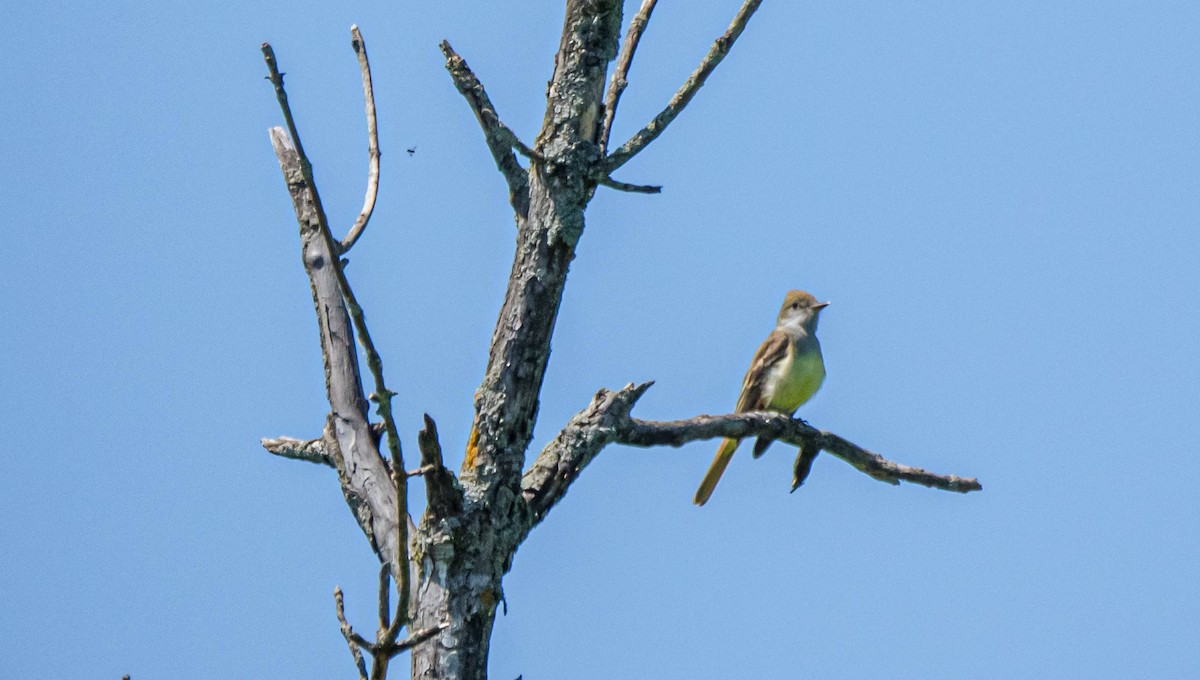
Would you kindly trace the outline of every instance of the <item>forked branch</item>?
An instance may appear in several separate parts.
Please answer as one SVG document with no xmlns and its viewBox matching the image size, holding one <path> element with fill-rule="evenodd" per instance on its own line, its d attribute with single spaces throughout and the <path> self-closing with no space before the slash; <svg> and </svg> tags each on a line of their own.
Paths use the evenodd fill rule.
<svg viewBox="0 0 1200 680">
<path fill-rule="evenodd" d="M 381 357 L 373 344 L 363 312 L 346 277 L 340 256 L 345 247 L 334 240 L 319 202 L 309 160 L 304 156 L 273 50 L 264 43 L 263 52 L 290 135 L 279 127 L 271 129 L 271 137 L 294 205 L 300 228 L 303 262 L 313 293 L 325 366 L 327 396 L 331 407 L 322 448 L 279 439 L 263 445 L 284 455 L 335 464 L 344 494 L 382 563 L 390 566 L 398 585 L 399 601 L 395 616 L 389 621 L 385 610 L 389 585 L 386 578 L 380 578 L 380 628 L 374 644 L 367 644 L 345 621 L 340 588 L 335 593 L 338 618 L 362 679 L 367 677 L 360 650 L 365 648 L 373 654 L 371 678 L 383 680 L 400 630 L 409 622 L 411 583 L 406 474 L 399 437 L 391 410 L 392 391 L 385 384 Z M 361 345 L 376 389 L 369 399 L 376 402 L 390 454 L 390 469 L 379 453 L 377 433 L 367 419 L 361 376 L 353 341 L 356 336 Z M 364 72 L 369 128 L 373 128 L 373 105 L 361 36 L 356 28 L 351 30 Z M 350 245 L 360 235 L 370 211 L 366 209 L 351 234 Z M 375 202 L 368 188 L 368 209 Z"/>
<path fill-rule="evenodd" d="M 380 628 L 377 633 L 375 642 L 370 642 L 355 631 L 346 618 L 344 608 L 344 595 L 340 587 L 335 587 L 334 594 L 336 614 L 341 632 L 346 641 L 359 674 L 359 680 L 386 680 L 390 660 L 407 650 L 430 639 L 439 632 L 448 627 L 447 623 L 414 632 L 405 640 L 397 641 L 398 633 L 401 627 L 397 623 L 400 619 L 394 619 L 388 626 L 387 619 L 386 595 L 390 586 L 388 579 L 388 572 L 385 568 L 380 574 Z M 362 654 L 363 650 L 372 656 L 372 666 L 369 674 Z"/>
<path fill-rule="evenodd" d="M 606 171 L 610 173 L 623 165 L 660 135 L 688 104 L 707 79 L 728 53 L 734 43 L 741 34 L 750 18 L 760 5 L 762 0 L 746 0 L 724 34 L 717 39 L 702 62 L 672 98 L 664 110 L 628 141 L 615 151 L 608 155 L 606 162 Z"/>
<path fill-rule="evenodd" d="M 392 393 L 384 384 L 382 362 L 366 327 L 365 316 L 348 283 L 324 212 L 319 203 L 309 162 L 296 139 L 274 127 L 271 137 L 292 197 L 301 230 L 303 261 L 312 285 L 326 369 L 326 386 L 331 412 L 325 438 L 339 450 L 335 455 L 344 491 L 381 561 L 399 565 L 408 565 L 407 521 L 403 521 L 406 505 L 406 480 L 400 444 L 390 407 Z M 356 335 L 363 348 L 377 391 L 372 395 L 382 419 L 394 468 L 401 470 L 395 481 L 381 457 L 366 416 L 366 406 L 353 339 Z M 264 43 L 263 51 L 283 114 L 293 132 L 295 126 L 272 48 Z M 394 566 L 397 582 L 407 584 L 408 570 Z M 352 331 L 346 320 L 353 319 Z"/>
</svg>

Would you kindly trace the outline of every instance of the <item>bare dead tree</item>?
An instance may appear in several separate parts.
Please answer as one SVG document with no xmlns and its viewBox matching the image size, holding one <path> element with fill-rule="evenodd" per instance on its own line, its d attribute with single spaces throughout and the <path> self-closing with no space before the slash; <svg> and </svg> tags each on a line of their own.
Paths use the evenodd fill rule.
<svg viewBox="0 0 1200 680">
<path fill-rule="evenodd" d="M 422 463 L 412 472 L 406 469 L 381 362 L 342 266 L 341 256 L 355 245 L 367 226 L 378 190 L 379 160 L 369 65 L 361 35 L 352 27 L 353 44 L 362 70 L 371 159 L 366 200 L 361 215 L 342 241 L 333 237 L 283 90 L 283 79 L 269 44 L 262 47 L 288 129 L 273 128 L 270 133 L 299 221 L 303 263 L 310 280 L 320 333 L 330 411 L 321 438 L 307 441 L 288 438 L 262 440 L 272 454 L 326 465 L 336 470 L 346 501 L 379 559 L 378 626 L 374 641 L 361 637 L 344 618 L 341 589 L 335 591 L 336 615 L 361 678 L 385 679 L 391 658 L 411 649 L 413 679 L 486 679 L 489 641 L 497 605 L 503 598 L 502 582 L 522 541 L 564 497 L 578 475 L 609 444 L 651 447 L 715 438 L 767 436 L 809 451 L 826 451 L 876 479 L 895 485 L 903 481 L 961 493 L 982 489 L 977 480 L 937 474 L 889 461 L 838 436 L 781 414 L 745 413 L 657 423 L 633 418 L 630 412 L 651 383 L 600 391 L 527 466 L 526 462 L 553 332 L 569 267 L 585 225 L 584 212 L 597 187 L 654 194 L 659 187 L 634 185 L 612 179 L 611 174 L 647 147 L 680 114 L 739 37 L 762 0 L 747 0 L 692 74 L 655 118 L 612 153 L 607 150 L 615 113 L 635 51 L 656 2 L 643 0 L 618 55 L 622 10 L 621 0 L 567 0 L 564 27 L 549 88 L 543 128 L 529 147 L 501 120 L 478 77 L 446 41 L 441 46 L 451 78 L 475 115 L 498 168 L 507 183 L 518 232 L 514 263 L 492 340 L 484 379 L 475 396 L 475 415 L 463 465 L 456 475 L 444 466 L 436 426 L 428 416 L 417 439 Z M 407 511 L 407 483 L 418 475 L 424 480 L 428 502 L 416 527 Z M 362 345 L 374 391 L 366 396 L 353 338 Z M 807 475 L 798 454 L 793 490 Z M 604 86 L 609 62 L 618 59 L 606 96 Z M 367 403 L 374 402 L 380 422 L 370 423 Z M 399 596 L 394 612 L 389 601 L 393 580 Z M 369 670 L 362 651 L 372 657 Z"/>
</svg>

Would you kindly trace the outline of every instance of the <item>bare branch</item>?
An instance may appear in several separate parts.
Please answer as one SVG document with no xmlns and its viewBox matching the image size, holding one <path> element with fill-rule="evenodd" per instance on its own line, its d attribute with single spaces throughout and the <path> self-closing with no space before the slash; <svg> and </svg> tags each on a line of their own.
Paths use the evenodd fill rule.
<svg viewBox="0 0 1200 680">
<path fill-rule="evenodd" d="M 564 497 L 570 485 L 597 454 L 614 439 L 620 425 L 629 420 L 629 413 L 636 401 L 654 383 L 648 382 L 636 386 L 629 384 L 618 392 L 602 389 L 597 392 L 589 406 L 571 419 L 551 443 L 546 446 L 522 479 L 522 494 L 531 509 L 535 524 L 543 519 L 546 513 Z"/>
<path fill-rule="evenodd" d="M 450 623 L 444 622 L 438 626 L 421 630 L 413 634 L 407 639 L 393 646 L 389 652 L 391 658 L 418 645 L 430 639 L 443 630 L 450 627 Z"/>
<path fill-rule="evenodd" d="M 709 76 L 728 53 L 734 43 L 741 34 L 750 18 L 763 0 L 746 0 L 725 33 L 715 41 L 706 57 L 672 98 L 664 110 L 657 115 L 653 120 L 618 149 L 608 156 L 605 169 L 610 173 L 623 165 L 660 135 L 688 104 Z"/>
<path fill-rule="evenodd" d="M 424 414 L 424 427 L 418 434 L 418 444 L 422 458 L 421 470 L 424 476 L 429 511 L 433 516 L 442 518 L 457 514 L 461 511 L 463 502 L 462 491 L 453 474 L 444 467 L 441 448 L 435 422 L 428 414 Z"/>
<path fill-rule="evenodd" d="M 501 138 L 512 148 L 530 160 L 535 161 L 544 162 L 545 158 L 520 140 L 516 133 L 501 121 L 497 119 L 496 124 Z"/>
<path fill-rule="evenodd" d="M 411 478 L 412 477 L 423 476 L 430 472 L 434 471 L 437 467 L 430 465 L 424 465 L 420 467 L 406 472 L 407 476 Z"/>
<path fill-rule="evenodd" d="M 336 259 L 329 242 L 323 213 L 314 200 L 315 194 L 303 171 L 304 164 L 292 140 L 282 128 L 272 128 L 271 136 L 300 224 L 302 259 L 311 284 L 324 362 L 326 390 L 331 409 L 325 432 L 325 452 L 337 467 L 343 492 L 359 523 L 382 561 L 390 561 L 396 553 L 395 494 L 391 487 L 387 466 L 379 454 L 377 439 L 367 418 L 367 401 L 362 388 L 352 327 L 332 263 Z"/>
<path fill-rule="evenodd" d="M 662 192 L 662 187 L 658 185 L 638 185 L 621 182 L 605 176 L 597 181 L 600 185 L 626 192 L 649 194 L 658 194 Z"/>
<path fill-rule="evenodd" d="M 814 428 L 802 420 L 766 411 L 716 416 L 698 416 L 689 420 L 666 422 L 644 421 L 631 418 L 620 426 L 614 441 L 628 445 L 646 447 L 662 445 L 679 446 L 692 441 L 726 437 L 741 438 L 756 436 L 766 436 L 800 447 L 811 443 L 845 461 L 864 473 L 880 481 L 893 484 L 903 481 L 941 490 L 963 493 L 982 490 L 981 484 L 975 479 L 935 473 L 891 461 L 858 446 L 837 435 Z"/>
<path fill-rule="evenodd" d="M 391 625 L 390 598 L 391 583 L 390 572 L 390 564 L 386 563 L 381 565 L 379 574 L 378 591 L 377 613 L 379 621 L 379 631 L 386 631 Z"/>
<path fill-rule="evenodd" d="M 399 436 L 392 413 L 391 402 L 396 393 L 388 389 L 385 382 L 381 357 L 375 347 L 365 320 L 365 314 L 346 278 L 341 257 L 334 256 L 330 260 L 346 309 L 353 324 L 356 336 L 363 349 L 369 371 L 373 378 L 375 389 L 370 398 L 377 404 L 376 412 L 381 418 L 390 455 L 396 512 L 396 555 L 380 555 L 383 562 L 391 561 L 400 590 L 402 602 L 406 603 L 408 592 L 409 571 L 406 567 L 409 561 L 409 550 L 407 516 L 407 479 Z M 322 221 L 319 237 L 323 238 L 328 253 L 337 253 L 338 246 L 335 242 L 326 222 Z M 407 612 L 407 605 L 401 610 Z"/>
<path fill-rule="evenodd" d="M 640 39 L 645 30 L 657 0 L 644 0 L 632 20 L 618 58 L 611 80 L 605 103 L 605 117 L 599 142 L 599 147 L 602 155 L 606 152 L 619 100 L 628 84 L 627 76 Z"/>
<path fill-rule="evenodd" d="M 311 283 L 320 334 L 326 377 L 326 390 L 331 409 L 325 432 L 326 448 L 338 469 L 343 493 L 381 562 L 392 562 L 398 583 L 408 581 L 407 521 L 397 521 L 398 517 L 407 517 L 403 458 L 390 406 L 392 394 L 383 383 L 382 364 L 366 327 L 365 318 L 347 281 L 312 178 L 311 165 L 294 139 L 280 128 L 271 129 L 271 138 L 291 195 L 300 227 L 303 262 Z M 356 331 L 375 381 L 377 399 L 395 469 L 401 470 L 398 484 L 379 453 L 377 440 L 368 421 L 356 351 L 352 343 Z M 295 127 L 272 48 L 264 42 L 263 51 L 283 114 L 294 134 Z"/>
<path fill-rule="evenodd" d="M 371 645 L 355 632 L 345 618 L 344 608 L 343 593 L 340 587 L 335 587 L 334 593 L 336 613 L 339 623 L 341 632 L 345 638 L 359 673 L 360 680 L 368 680 L 367 670 L 361 653 L 360 648 L 370 649 Z"/>
<path fill-rule="evenodd" d="M 264 42 L 260 47 L 269 70 L 267 78 L 274 87 L 277 99 L 287 127 L 287 132 L 299 160 L 301 173 L 309 188 L 309 192 L 319 214 L 320 219 L 324 220 L 324 213 L 312 175 L 312 167 L 304 151 L 284 87 L 283 73 L 278 70 L 278 63 L 272 48 L 269 43 Z"/>
<path fill-rule="evenodd" d="M 466 488 L 483 486 L 488 492 L 502 495 L 492 502 L 507 504 L 516 493 L 537 416 L 540 392 L 550 352 L 550 343 L 574 251 L 584 228 L 583 214 L 589 188 L 595 185 L 590 176 L 598 161 L 597 139 L 602 112 L 607 63 L 617 55 L 621 22 L 621 3 L 609 0 L 568 0 L 563 32 L 548 89 L 546 114 L 534 148 L 548 160 L 530 165 L 531 204 L 526 218 L 518 220 L 517 246 L 505 296 L 494 331 L 483 381 L 475 395 L 476 416 L 470 435 L 460 478 Z"/>
<path fill-rule="evenodd" d="M 407 476 L 404 471 L 402 459 L 393 464 L 392 475 L 397 491 L 397 509 L 398 541 L 400 545 L 398 556 L 402 561 L 392 566 L 397 575 L 398 601 L 394 618 L 388 630 L 388 641 L 392 641 L 400 628 L 409 623 L 412 574 L 410 552 L 410 531 L 411 519 L 407 512 Z"/>
<path fill-rule="evenodd" d="M 379 187 L 380 157 L 375 106 L 371 74 L 365 43 L 357 25 L 352 25 L 351 29 L 353 49 L 357 55 L 362 77 L 369 150 L 369 172 L 366 193 L 362 210 L 354 225 L 340 244 L 340 252 L 344 254 L 352 248 L 365 229 L 372 215 L 375 205 Z"/>
<path fill-rule="evenodd" d="M 824 450 L 845 461 L 872 478 L 894 485 L 903 481 L 942 490 L 964 493 L 981 490 L 982 486 L 976 479 L 940 474 L 894 462 L 858 446 L 837 435 L 814 428 L 802 420 L 776 413 L 756 412 L 714 416 L 704 415 L 686 420 L 666 422 L 644 421 L 630 417 L 631 408 L 652 383 L 635 386 L 631 384 L 619 391 L 600 390 L 588 407 L 572 418 L 555 439 L 542 452 L 522 479 L 522 493 L 534 514 L 534 525 L 560 500 L 585 466 L 608 444 L 615 443 L 641 447 L 680 446 L 693 441 L 728 437 L 739 438 L 766 436 L 801 448 L 801 455 L 793 490 L 807 473 L 799 468 L 810 464 L 817 451 Z"/>
<path fill-rule="evenodd" d="M 328 454 L 323 439 L 310 440 L 306 441 L 285 437 L 272 439 L 264 438 L 260 442 L 268 452 L 281 457 L 324 465 L 336 469 L 336 465 Z"/>
<path fill-rule="evenodd" d="M 400 594 L 395 616 L 387 621 L 389 588 L 386 578 L 381 579 L 379 640 L 372 646 L 350 628 L 344 617 L 341 589 L 335 592 L 338 617 L 363 679 L 367 677 L 360 651 L 365 648 L 373 657 L 371 678 L 384 680 L 396 637 L 410 619 L 413 566 L 410 559 L 410 519 L 407 512 L 407 477 L 400 442 L 390 403 L 395 394 L 385 384 L 381 358 L 373 343 L 363 312 L 345 275 L 340 254 L 344 248 L 333 237 L 319 202 L 308 160 L 283 128 L 272 128 L 271 137 L 292 198 L 300 226 L 303 261 L 312 286 L 326 370 L 326 389 L 331 408 L 322 449 L 338 470 L 343 492 L 381 562 L 391 568 Z M 376 402 L 391 458 L 390 467 L 379 453 L 379 431 L 366 420 L 367 405 L 353 341 L 357 336 L 376 387 L 370 399 Z M 294 136 L 296 130 L 273 51 L 266 43 L 262 48 L 283 114 Z M 356 28 L 351 30 L 363 64 L 369 127 L 374 127 L 369 79 L 361 37 Z M 358 224 L 349 239 L 350 246 L 361 232 Z M 302 447 L 283 447 L 302 451 Z"/>
<path fill-rule="evenodd" d="M 529 206 L 529 181 L 527 172 L 519 164 L 513 152 L 514 147 L 534 153 L 518 140 L 515 134 L 501 122 L 482 84 L 466 63 L 453 49 L 447 41 L 441 41 L 440 47 L 446 59 L 446 66 L 459 92 L 466 98 L 484 133 L 486 142 L 499 169 L 505 178 L 509 188 L 511 205 L 519 216 L 527 215 Z"/>
</svg>

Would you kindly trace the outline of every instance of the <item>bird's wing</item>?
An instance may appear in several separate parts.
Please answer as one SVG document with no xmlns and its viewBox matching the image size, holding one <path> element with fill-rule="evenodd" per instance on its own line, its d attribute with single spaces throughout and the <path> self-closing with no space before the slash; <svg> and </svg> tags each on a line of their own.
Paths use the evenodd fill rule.
<svg viewBox="0 0 1200 680">
<path fill-rule="evenodd" d="M 763 394 L 767 377 L 771 369 L 787 357 L 790 344 L 788 335 L 776 329 L 767 338 L 759 348 L 744 379 L 742 390 L 734 412 L 743 412 L 761 410 L 765 405 L 767 395 Z"/>
</svg>

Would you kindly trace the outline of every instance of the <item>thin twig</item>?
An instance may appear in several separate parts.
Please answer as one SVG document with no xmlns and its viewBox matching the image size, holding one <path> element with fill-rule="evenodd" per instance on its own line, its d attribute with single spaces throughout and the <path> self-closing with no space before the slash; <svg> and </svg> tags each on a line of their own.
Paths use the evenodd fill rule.
<svg viewBox="0 0 1200 680">
<path fill-rule="evenodd" d="M 510 146 L 522 155 L 531 160 L 544 162 L 545 158 L 534 150 L 521 141 L 514 131 L 496 117 L 494 122 L 497 127 L 500 134 Z M 494 118 L 494 112 L 489 111 L 485 112 Z"/>
<path fill-rule="evenodd" d="M 336 613 L 339 623 L 341 632 L 345 638 L 359 673 L 360 680 L 368 680 L 367 670 L 359 647 L 370 649 L 372 646 L 355 633 L 345 617 L 344 608 L 343 593 L 340 587 L 335 587 L 334 593 Z"/>
<path fill-rule="evenodd" d="M 535 153 L 521 142 L 511 130 L 502 123 L 482 84 L 463 59 L 453 49 L 447 41 L 441 41 L 440 47 L 446 59 L 446 66 L 459 92 L 464 96 L 475 115 L 484 133 L 486 142 L 500 171 L 505 178 L 509 188 L 511 205 L 518 214 L 523 216 L 527 214 L 529 204 L 528 175 L 516 159 L 513 149 L 517 148 L 530 155 Z"/>
<path fill-rule="evenodd" d="M 600 151 L 602 155 L 606 153 L 618 103 L 628 84 L 627 77 L 632 61 L 641 37 L 645 30 L 657 0 L 644 0 L 632 20 L 615 67 L 605 101 L 605 117 L 599 142 Z"/>
<path fill-rule="evenodd" d="M 323 230 L 328 232 L 327 218 L 314 180 L 312 166 L 303 148 L 284 87 L 283 73 L 279 71 L 276 57 L 270 44 L 265 42 L 260 47 L 269 70 L 267 78 L 274 87 L 276 95 L 291 141 L 299 161 L 301 174 L 306 184 L 311 197 L 316 215 Z M 331 251 L 336 254 L 337 250 Z"/>
<path fill-rule="evenodd" d="M 388 562 L 381 565 L 379 574 L 377 610 L 379 621 L 379 631 L 387 630 L 390 626 L 391 622 L 390 617 L 390 592 L 391 586 L 390 569 L 391 565 Z"/>
<path fill-rule="evenodd" d="M 408 477 L 412 477 L 423 476 L 435 470 L 437 468 L 432 465 L 424 465 L 416 469 L 407 471 L 406 473 Z"/>
<path fill-rule="evenodd" d="M 606 168 L 609 173 L 623 165 L 661 134 L 691 100 L 712 72 L 728 53 L 734 43 L 743 31 L 750 18 L 763 0 L 746 0 L 725 33 L 715 41 L 706 57 L 672 98 L 664 110 L 628 141 L 607 157 Z"/>
<path fill-rule="evenodd" d="M 364 231 L 372 215 L 376 202 L 379 184 L 380 160 L 376 115 L 371 73 L 365 43 L 357 25 L 351 25 L 352 46 L 357 56 L 361 71 L 366 115 L 369 149 L 369 172 L 366 193 L 362 210 L 354 225 L 340 244 L 340 254 L 350 250 Z"/>
</svg>

